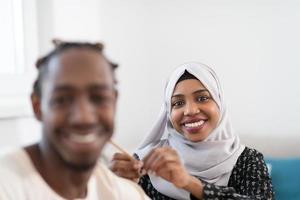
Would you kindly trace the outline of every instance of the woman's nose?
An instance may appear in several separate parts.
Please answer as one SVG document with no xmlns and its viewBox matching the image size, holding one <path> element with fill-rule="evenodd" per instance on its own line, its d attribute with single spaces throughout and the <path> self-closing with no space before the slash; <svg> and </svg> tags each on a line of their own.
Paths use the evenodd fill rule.
<svg viewBox="0 0 300 200">
<path fill-rule="evenodd" d="M 200 113 L 200 109 L 197 104 L 193 103 L 187 103 L 185 107 L 184 114 L 185 115 L 194 115 Z"/>
</svg>

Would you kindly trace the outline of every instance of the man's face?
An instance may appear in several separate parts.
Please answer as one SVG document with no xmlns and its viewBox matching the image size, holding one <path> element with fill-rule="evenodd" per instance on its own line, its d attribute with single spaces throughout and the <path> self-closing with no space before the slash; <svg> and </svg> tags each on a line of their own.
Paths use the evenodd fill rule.
<svg viewBox="0 0 300 200">
<path fill-rule="evenodd" d="M 47 152 L 55 154 L 68 165 L 79 168 L 85 168 L 94 166 L 98 158 L 105 143 L 109 140 L 113 133 L 116 97 L 116 92 L 114 88 L 114 84 L 113 73 L 107 61 L 96 51 L 85 49 L 71 49 L 64 52 L 50 61 L 48 71 L 42 83 L 42 93 L 40 101 L 40 119 L 43 125 L 43 143 Z"/>
</svg>

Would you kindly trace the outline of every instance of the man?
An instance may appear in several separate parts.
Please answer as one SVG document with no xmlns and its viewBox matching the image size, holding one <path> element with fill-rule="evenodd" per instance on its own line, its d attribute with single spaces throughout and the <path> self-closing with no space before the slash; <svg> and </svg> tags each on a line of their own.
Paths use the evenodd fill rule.
<svg viewBox="0 0 300 200">
<path fill-rule="evenodd" d="M 117 92 L 115 88 L 116 81 L 114 72 L 116 65 L 110 62 L 103 54 L 103 48 L 102 44 L 78 43 L 56 43 L 56 48 L 37 62 L 38 74 L 31 97 L 32 105 L 35 116 L 42 124 L 42 138 L 40 142 L 7 155 L 0 160 L 0 199 L 11 200 L 42 200 L 84 199 L 93 200 L 103 199 L 107 200 L 120 199 L 149 199 L 135 183 L 113 175 L 108 169 L 98 162 L 102 149 L 113 133 Z"/>
</svg>

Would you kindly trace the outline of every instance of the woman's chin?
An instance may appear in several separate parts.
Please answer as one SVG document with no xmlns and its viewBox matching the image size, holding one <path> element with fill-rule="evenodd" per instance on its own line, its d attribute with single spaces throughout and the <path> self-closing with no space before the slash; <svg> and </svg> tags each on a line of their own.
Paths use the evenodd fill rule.
<svg viewBox="0 0 300 200">
<path fill-rule="evenodd" d="M 200 142 L 206 139 L 208 135 L 207 134 L 199 133 L 184 133 L 185 138 L 192 142 Z"/>
</svg>

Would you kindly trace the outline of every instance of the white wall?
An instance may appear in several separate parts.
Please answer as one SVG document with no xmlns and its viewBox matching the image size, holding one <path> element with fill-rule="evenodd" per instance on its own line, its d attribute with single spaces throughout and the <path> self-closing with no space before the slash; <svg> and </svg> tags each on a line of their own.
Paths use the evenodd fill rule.
<svg viewBox="0 0 300 200">
<path fill-rule="evenodd" d="M 105 40 L 112 56 L 122 65 L 119 70 L 120 92 L 119 113 L 117 135 L 119 141 L 125 145 L 138 143 L 149 130 L 157 115 L 161 104 L 164 81 L 174 67 L 184 62 L 192 60 L 206 63 L 215 69 L 223 84 L 234 126 L 238 133 L 245 137 L 253 136 L 266 138 L 279 137 L 287 138 L 292 137 L 300 133 L 300 127 L 298 122 L 300 118 L 300 91 L 299 84 L 300 62 L 299 58 L 300 46 L 299 36 L 300 32 L 299 24 L 300 18 L 300 2 L 289 0 L 282 1 L 260 0 L 233 0 L 229 1 L 217 0 L 206 1 L 200 0 L 166 0 L 162 1 L 134 0 L 129 1 L 115 0 L 101 0 L 101 14 L 102 36 Z"/>
<path fill-rule="evenodd" d="M 166 0 L 162 1 L 138 0 L 46 0 L 38 2 L 38 17 L 40 53 L 45 53 L 51 46 L 49 40 L 54 37 L 65 39 L 96 40 L 104 41 L 108 55 L 115 61 L 119 63 L 118 75 L 120 92 L 115 140 L 127 149 L 134 149 L 150 129 L 157 116 L 162 102 L 163 90 L 166 78 L 177 65 L 187 61 L 200 61 L 214 68 L 218 74 L 223 84 L 234 126 L 238 133 L 244 138 L 258 138 L 259 147 L 263 148 L 266 138 L 292 138 L 297 136 L 300 131 L 298 123 L 300 116 L 300 92 L 298 75 L 300 71 L 300 61 L 298 57 L 300 50 L 299 29 L 300 13 L 300 2 L 295 0 L 212 0 L 208 1 L 200 0 Z M 251 144 L 256 145 L 252 139 Z"/>
<path fill-rule="evenodd" d="M 100 9 L 101 5 L 99 0 L 84 0 L 86 1 L 78 0 L 45 0 L 41 1 L 37 1 L 39 19 L 38 20 L 39 30 L 40 50 L 40 54 L 44 54 L 48 52 L 53 46 L 51 42 L 52 38 L 56 38 L 64 40 L 80 40 L 97 41 L 101 40 L 100 27 Z"/>
</svg>

